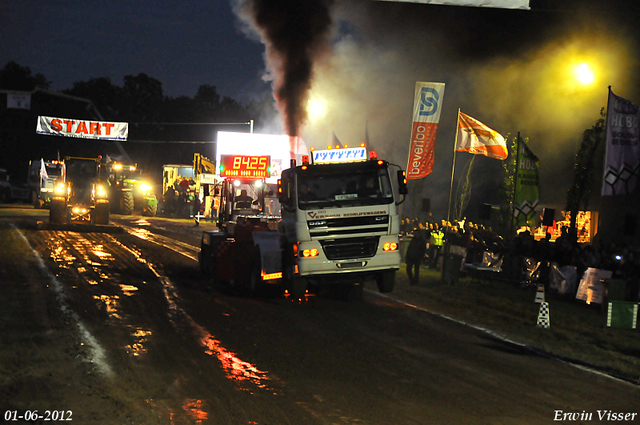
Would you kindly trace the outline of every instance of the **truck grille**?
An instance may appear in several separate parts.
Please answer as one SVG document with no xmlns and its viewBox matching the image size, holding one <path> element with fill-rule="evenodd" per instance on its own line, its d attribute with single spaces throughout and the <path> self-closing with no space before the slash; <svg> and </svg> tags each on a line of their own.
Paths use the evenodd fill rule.
<svg viewBox="0 0 640 425">
<path fill-rule="evenodd" d="M 340 235 L 358 234 L 369 233 L 367 234 L 378 233 L 387 233 L 389 229 L 389 215 L 378 215 L 374 216 L 353 217 L 345 218 L 324 219 L 308 220 L 307 223 L 311 237 L 315 238 Z"/>
<path fill-rule="evenodd" d="M 369 258 L 374 256 L 377 250 L 379 241 L 379 237 L 354 238 L 326 240 L 321 240 L 320 242 L 326 257 L 330 260 L 339 260 L 361 258 Z"/>
</svg>

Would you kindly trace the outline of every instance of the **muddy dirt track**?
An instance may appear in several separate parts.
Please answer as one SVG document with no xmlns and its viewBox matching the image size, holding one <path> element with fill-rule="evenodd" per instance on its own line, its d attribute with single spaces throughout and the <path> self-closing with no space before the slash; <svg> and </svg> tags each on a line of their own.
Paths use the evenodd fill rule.
<svg viewBox="0 0 640 425">
<path fill-rule="evenodd" d="M 640 388 L 536 355 L 524 349 L 495 339 L 480 332 L 377 295 L 371 286 L 362 302 L 350 302 L 326 295 L 311 296 L 299 302 L 283 297 L 253 298 L 212 289 L 200 275 L 196 260 L 199 229 L 181 229 L 159 220 L 146 224 L 132 220 L 113 220 L 131 228 L 120 234 L 35 231 L 35 218 L 16 215 L 0 219 L 0 336 L 0 414 L 55 411 L 71 412 L 74 424 L 550 424 L 558 412 L 592 413 L 596 424 L 599 410 L 629 413 L 640 412 Z M 30 423 L 49 423 L 42 418 Z"/>
</svg>

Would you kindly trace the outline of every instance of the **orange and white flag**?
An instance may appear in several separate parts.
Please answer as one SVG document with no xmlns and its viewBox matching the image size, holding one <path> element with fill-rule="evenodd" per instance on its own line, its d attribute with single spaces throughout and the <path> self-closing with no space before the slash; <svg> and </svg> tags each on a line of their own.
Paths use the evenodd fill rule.
<svg viewBox="0 0 640 425">
<path fill-rule="evenodd" d="M 507 159 L 508 153 L 505 139 L 501 134 L 485 125 L 479 121 L 461 112 L 460 111 L 458 119 L 457 142 L 456 150 L 503 160 Z"/>
</svg>

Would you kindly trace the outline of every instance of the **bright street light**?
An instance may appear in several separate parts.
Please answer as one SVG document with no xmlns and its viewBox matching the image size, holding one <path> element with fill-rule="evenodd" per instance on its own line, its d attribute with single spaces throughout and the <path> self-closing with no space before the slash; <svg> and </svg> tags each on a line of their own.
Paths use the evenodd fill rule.
<svg viewBox="0 0 640 425">
<path fill-rule="evenodd" d="M 587 63 L 584 62 L 579 64 L 574 67 L 574 75 L 577 81 L 582 85 L 587 86 L 593 84 L 595 80 L 595 75 L 592 69 Z"/>
<path fill-rule="evenodd" d="M 325 101 L 321 99 L 315 98 L 313 99 L 309 99 L 307 107 L 307 111 L 310 119 L 321 118 L 325 116 L 327 111 L 327 105 Z"/>
</svg>

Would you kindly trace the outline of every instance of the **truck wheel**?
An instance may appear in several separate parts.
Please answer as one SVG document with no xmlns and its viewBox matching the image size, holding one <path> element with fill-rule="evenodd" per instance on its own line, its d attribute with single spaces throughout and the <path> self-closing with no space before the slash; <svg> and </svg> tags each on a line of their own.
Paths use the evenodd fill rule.
<svg viewBox="0 0 640 425">
<path fill-rule="evenodd" d="M 378 274 L 376 278 L 376 282 L 380 293 L 389 293 L 393 291 L 395 283 L 395 271 L 386 271 Z"/>
<path fill-rule="evenodd" d="M 50 206 L 49 222 L 53 224 L 62 224 L 66 223 L 67 219 L 67 212 L 66 203 L 62 201 L 52 200 Z"/>
<path fill-rule="evenodd" d="M 109 203 L 100 203 L 96 204 L 93 212 L 94 217 L 92 217 L 94 224 L 105 225 L 109 225 Z"/>
<path fill-rule="evenodd" d="M 131 192 L 124 192 L 122 193 L 120 209 L 121 210 L 121 214 L 126 215 L 131 215 L 134 209 L 134 200 L 133 193 Z"/>
</svg>

